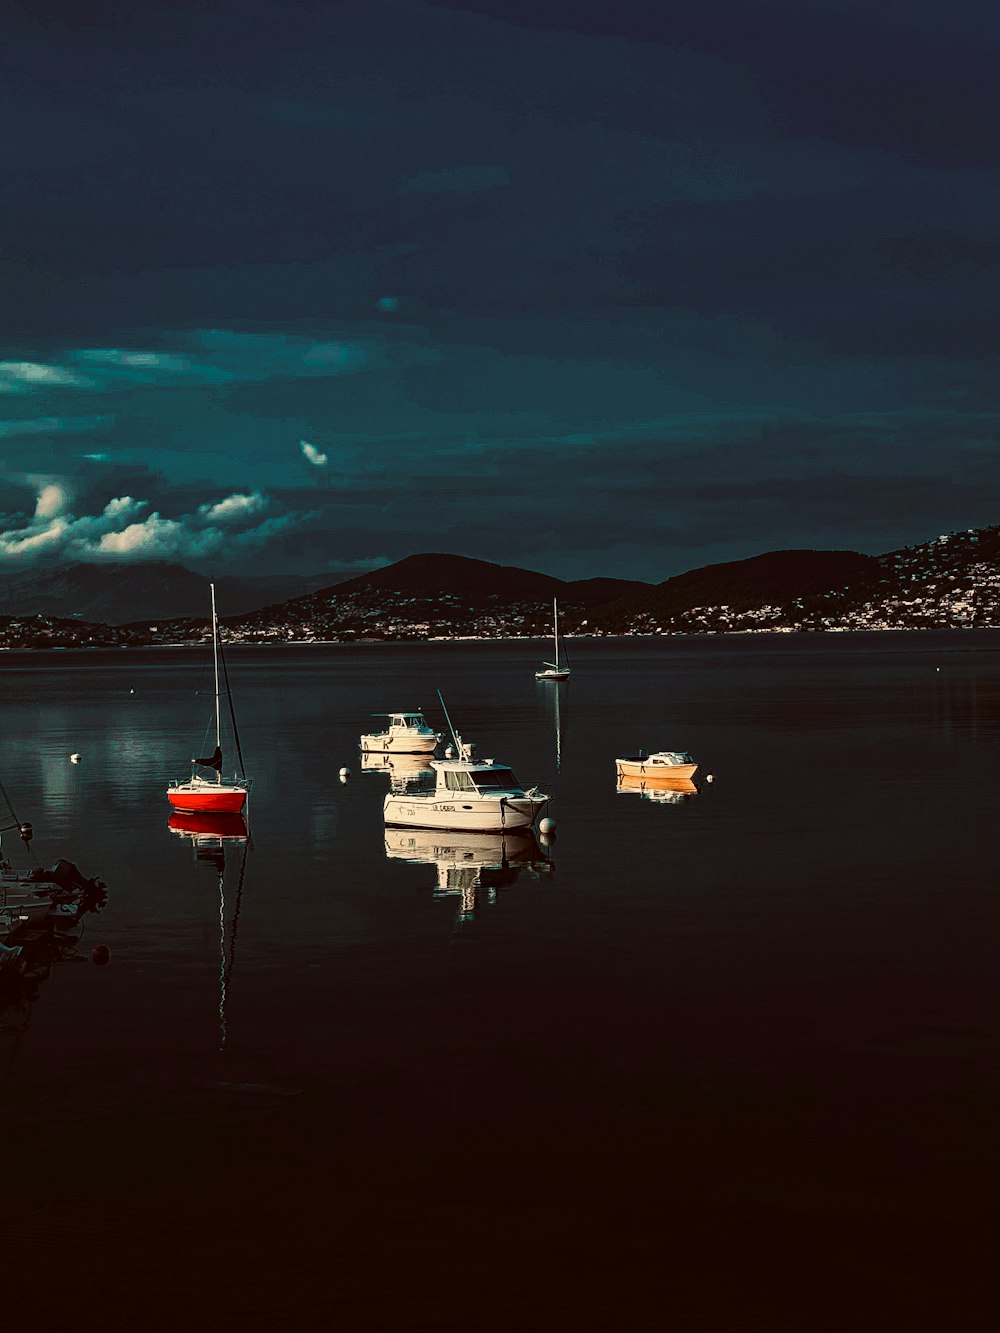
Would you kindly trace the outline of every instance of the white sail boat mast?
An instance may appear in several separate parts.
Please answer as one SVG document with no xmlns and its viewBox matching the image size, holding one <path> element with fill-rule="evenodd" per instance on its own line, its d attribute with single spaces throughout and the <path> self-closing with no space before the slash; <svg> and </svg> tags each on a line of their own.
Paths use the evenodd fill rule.
<svg viewBox="0 0 1000 1333">
<path fill-rule="evenodd" d="M 216 749 L 221 748 L 221 723 L 218 648 L 217 609 L 216 608 L 215 585 L 213 582 L 210 586 L 211 594 L 214 679 L 215 709 L 215 727 Z M 217 773 L 217 781 L 221 784 L 221 766 Z"/>
<path fill-rule="evenodd" d="M 559 649 L 558 626 L 558 619 L 557 600 L 554 596 L 553 601 L 554 625 L 554 664 L 557 669 L 559 668 Z"/>
</svg>

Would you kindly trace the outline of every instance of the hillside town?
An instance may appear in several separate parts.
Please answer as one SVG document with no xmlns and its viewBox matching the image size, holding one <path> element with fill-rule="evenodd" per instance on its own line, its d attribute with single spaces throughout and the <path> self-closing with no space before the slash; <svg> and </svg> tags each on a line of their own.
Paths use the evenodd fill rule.
<svg viewBox="0 0 1000 1333">
<path fill-rule="evenodd" d="M 947 629 L 1000 628 L 1000 527 L 949 534 L 878 558 L 878 578 L 778 602 L 749 597 L 689 606 L 668 615 L 624 601 L 595 605 L 577 601 L 560 602 L 561 627 L 566 635 L 597 637 Z M 354 643 L 543 637 L 551 632 L 551 603 L 547 598 L 429 592 L 355 585 L 343 593 L 337 587 L 224 620 L 226 642 L 244 644 Z M 210 636 L 209 622 L 203 617 L 180 617 L 115 625 L 41 614 L 0 617 L 0 649 L 116 648 L 200 644 Z"/>
</svg>

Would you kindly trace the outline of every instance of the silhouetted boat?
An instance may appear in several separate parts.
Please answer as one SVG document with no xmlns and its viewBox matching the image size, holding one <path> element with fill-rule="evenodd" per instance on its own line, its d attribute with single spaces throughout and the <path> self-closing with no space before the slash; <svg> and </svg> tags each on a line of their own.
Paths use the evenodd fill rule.
<svg viewBox="0 0 1000 1333">
<path fill-rule="evenodd" d="M 0 790 L 8 809 L 10 822 L 0 825 L 0 834 L 15 830 L 36 864 L 27 871 L 18 871 L 0 848 L 0 940 L 5 946 L 1 961 L 10 961 L 12 946 L 7 942 L 22 930 L 38 927 L 49 921 L 66 926 L 74 925 L 84 911 L 100 910 L 106 899 L 106 885 L 98 878 L 88 879 L 73 862 L 63 858 L 47 869 L 38 864 L 30 845 L 33 837 L 33 824 L 18 819 L 6 790 L 0 782 Z"/>
<path fill-rule="evenodd" d="M 226 696 L 233 728 L 233 736 L 242 776 L 227 784 L 222 779 L 223 755 L 221 744 L 221 703 L 219 669 L 220 649 L 214 582 L 211 588 L 213 661 L 214 673 L 214 712 L 215 748 L 212 755 L 192 760 L 192 767 L 199 766 L 214 769 L 215 780 L 203 778 L 192 770 L 192 776 L 185 782 L 173 782 L 167 790 L 167 799 L 173 808 L 186 813 L 222 813 L 237 814 L 244 809 L 250 786 L 246 776 L 224 658 L 223 667 L 225 674 Z"/>
</svg>

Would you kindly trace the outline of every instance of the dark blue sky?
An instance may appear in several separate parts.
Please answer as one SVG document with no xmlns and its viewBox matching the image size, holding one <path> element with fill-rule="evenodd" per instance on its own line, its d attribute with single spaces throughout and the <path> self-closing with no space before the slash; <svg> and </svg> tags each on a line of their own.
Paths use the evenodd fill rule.
<svg viewBox="0 0 1000 1333">
<path fill-rule="evenodd" d="M 447 550 L 574 577 L 608 573 L 657 580 L 701 564 L 794 545 L 882 551 L 955 528 L 1000 522 L 998 334 L 1000 17 L 994 4 L 842 0 L 643 2 L 639 0 L 368 0 L 364 3 L 45 4 L 26 1 L 0 42 L 4 200 L 0 221 L 0 572 L 45 560 L 174 558 L 197 567 L 311 572 L 362 569 L 420 550 Z"/>
</svg>

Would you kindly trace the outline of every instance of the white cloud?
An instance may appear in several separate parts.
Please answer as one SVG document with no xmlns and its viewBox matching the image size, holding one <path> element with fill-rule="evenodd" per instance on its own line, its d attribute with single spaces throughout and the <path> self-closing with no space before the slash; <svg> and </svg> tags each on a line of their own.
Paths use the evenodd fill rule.
<svg viewBox="0 0 1000 1333">
<path fill-rule="evenodd" d="M 196 512 L 168 518 L 155 511 L 148 514 L 149 501 L 127 495 L 115 497 L 97 514 L 75 516 L 69 512 L 71 497 L 66 485 L 50 478 L 37 478 L 35 513 L 0 532 L 0 561 L 32 561 L 42 556 L 59 555 L 64 559 L 88 562 L 153 559 L 202 559 L 218 551 L 259 546 L 276 534 L 310 516 L 294 513 L 260 520 L 270 501 L 259 492 L 236 493 L 200 506 Z"/>
<path fill-rule="evenodd" d="M 198 513 L 210 522 L 221 522 L 225 523 L 246 518 L 264 509 L 268 502 L 258 491 L 245 494 L 235 493 L 214 504 L 200 506 Z"/>
<path fill-rule="evenodd" d="M 305 459 L 311 464 L 318 467 L 324 467 L 328 462 L 328 455 L 306 440 L 300 440 L 300 449 Z"/>
<path fill-rule="evenodd" d="M 377 336 L 312 339 L 296 335 L 264 333 L 244 333 L 222 329 L 204 329 L 172 336 L 176 351 L 115 347 L 87 347 L 64 352 L 58 362 L 44 363 L 22 360 L 0 361 L 0 393 L 35 395 L 58 389 L 112 392 L 129 389 L 253 383 L 282 378 L 331 377 L 394 365 L 435 364 L 441 355 L 425 345 Z M 383 298 L 394 307 L 396 298 Z"/>
<path fill-rule="evenodd" d="M 68 503 L 69 497 L 65 489 L 57 483 L 52 482 L 44 485 L 38 493 L 35 512 L 35 520 L 43 520 L 52 519 L 62 512 Z"/>
<path fill-rule="evenodd" d="M 23 393 L 58 387 L 91 387 L 91 382 L 65 366 L 44 364 L 26 361 L 2 361 L 0 365 L 0 393 Z"/>
</svg>

